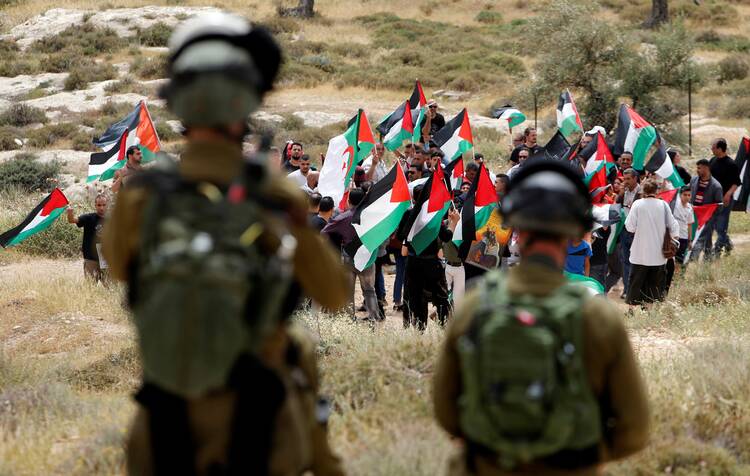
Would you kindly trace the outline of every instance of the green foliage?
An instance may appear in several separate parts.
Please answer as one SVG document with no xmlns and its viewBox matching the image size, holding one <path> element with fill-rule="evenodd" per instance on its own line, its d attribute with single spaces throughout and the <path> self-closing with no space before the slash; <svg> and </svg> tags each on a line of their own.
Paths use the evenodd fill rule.
<svg viewBox="0 0 750 476">
<path fill-rule="evenodd" d="M 750 70 L 746 56 L 735 54 L 721 60 L 718 65 L 718 80 L 719 84 L 735 80 L 742 80 L 748 77 Z"/>
<path fill-rule="evenodd" d="M 18 153 L 14 158 L 0 163 L 0 192 L 15 189 L 19 189 L 24 192 L 43 191 L 49 191 L 55 188 L 55 183 L 62 166 L 58 161 L 52 161 L 44 163 L 38 161 L 35 155 L 27 153 Z"/>
<path fill-rule="evenodd" d="M 119 80 L 108 84 L 103 88 L 106 92 L 111 94 L 116 93 L 134 93 L 147 96 L 152 92 L 151 89 L 145 86 L 129 75 Z"/>
<path fill-rule="evenodd" d="M 47 123 L 47 118 L 43 110 L 23 103 L 14 103 L 5 111 L 0 116 L 0 126 L 8 125 L 12 126 L 21 127 L 37 123 Z"/>
<path fill-rule="evenodd" d="M 482 10 L 475 16 L 475 20 L 480 23 L 491 24 L 499 24 L 503 22 L 503 17 L 501 13 L 493 11 L 486 10 Z"/>
<path fill-rule="evenodd" d="M 126 46 L 126 41 L 122 39 L 112 30 L 108 28 L 99 28 L 90 23 L 71 26 L 58 34 L 46 37 L 36 41 L 30 47 L 30 51 L 50 54 L 65 51 L 76 52 L 88 56 L 106 53 L 113 53 Z"/>
<path fill-rule="evenodd" d="M 159 139 L 163 142 L 167 142 L 171 141 L 178 140 L 182 137 L 179 133 L 175 132 L 166 122 L 162 121 L 155 121 L 155 126 Z"/>
<path fill-rule="evenodd" d="M 732 52 L 750 52 L 750 39 L 744 36 L 719 33 L 712 29 L 702 32 L 696 36 L 696 41 L 700 44 L 702 48 L 727 51 Z"/>
<path fill-rule="evenodd" d="M 161 22 L 159 22 L 143 30 L 139 31 L 137 36 L 139 41 L 143 46 L 156 47 L 163 47 L 167 46 L 169 38 L 172 35 L 173 28 Z"/>
<path fill-rule="evenodd" d="M 90 82 L 102 81 L 112 79 L 117 76 L 117 71 L 110 63 L 93 63 L 85 65 L 77 65 L 70 71 L 69 75 L 64 82 L 64 89 L 69 91 L 72 90 L 85 89 Z"/>
<path fill-rule="evenodd" d="M 544 52 L 540 59 L 537 78 L 530 90 L 539 94 L 540 101 L 552 101 L 561 89 L 571 87 L 584 92 L 578 106 L 585 124 L 601 125 L 608 129 L 614 127 L 618 102 L 625 96 L 647 119 L 660 126 L 667 126 L 685 112 L 685 100 L 674 100 L 674 91 L 686 91 L 688 82 L 692 81 L 694 90 L 702 84 L 701 69 L 694 66 L 691 59 L 695 44 L 682 23 L 675 22 L 646 37 L 644 45 L 637 43 L 621 28 L 600 19 L 597 5 L 579 0 L 554 0 L 547 15 L 536 17 L 531 23 L 532 36 L 540 39 L 540 50 Z"/>
<path fill-rule="evenodd" d="M 130 69 L 131 73 L 142 79 L 159 79 L 167 77 L 167 65 L 168 61 L 166 55 L 161 55 L 156 57 L 148 57 L 138 56 L 131 62 Z"/>
<path fill-rule="evenodd" d="M 26 134 L 29 146 L 37 148 L 47 148 L 58 144 L 63 141 L 68 141 L 70 146 L 75 150 L 80 150 L 87 151 L 92 150 L 91 137 L 79 129 L 78 125 L 71 123 L 59 123 L 55 124 L 50 124 L 34 130 L 29 130 Z"/>
<path fill-rule="evenodd" d="M 410 88 L 418 77 L 426 88 L 448 88 L 476 91 L 489 87 L 506 87 L 514 77 L 527 71 L 522 61 L 505 52 L 517 51 L 522 47 L 515 40 L 518 26 L 486 24 L 481 26 L 465 27 L 424 20 L 403 19 L 391 14 L 377 14 L 356 19 L 371 33 L 371 45 L 344 43 L 328 43 L 300 40 L 290 41 L 282 35 L 287 61 L 282 68 L 281 81 L 284 85 L 311 86 L 328 81 L 340 86 L 360 86 L 369 88 L 400 89 Z M 428 41 L 433 51 L 440 51 L 439 55 L 427 56 L 418 45 Z"/>
<path fill-rule="evenodd" d="M 2 126 L 0 129 L 0 151 L 6 151 L 19 149 L 21 147 L 16 141 L 16 139 L 20 139 L 22 135 L 19 130 L 13 127 L 7 126 Z"/>
</svg>

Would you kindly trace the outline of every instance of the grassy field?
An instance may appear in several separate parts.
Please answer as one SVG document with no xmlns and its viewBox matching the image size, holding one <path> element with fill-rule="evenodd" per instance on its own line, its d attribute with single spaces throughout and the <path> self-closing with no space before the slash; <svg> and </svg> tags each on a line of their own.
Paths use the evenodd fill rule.
<svg viewBox="0 0 750 476">
<path fill-rule="evenodd" d="M 137 384 L 139 369 L 129 318 L 121 305 L 123 297 L 120 287 L 103 288 L 83 281 L 80 260 L 44 258 L 13 249 L 0 254 L 0 389 L 0 475 L 72 474 L 117 474 L 123 466 L 123 441 L 134 406 L 129 396 Z M 631 460 L 609 466 L 605 474 L 622 475 L 667 473 L 685 475 L 747 474 L 750 469 L 750 368 L 747 364 L 750 305 L 750 291 L 746 271 L 750 263 L 750 221 L 746 215 L 734 214 L 732 227 L 738 246 L 735 254 L 711 267 L 693 266 L 675 286 L 667 302 L 626 319 L 647 380 L 654 416 L 654 434 L 649 448 Z M 335 412 L 331 421 L 331 440 L 352 475 L 437 475 L 454 446 L 431 419 L 430 380 L 442 332 L 432 325 L 424 335 L 402 329 L 396 317 L 374 331 L 354 324 L 344 317 L 299 315 L 297 320 L 319 338 L 319 355 L 324 377 L 323 390 L 333 398 Z"/>
</svg>

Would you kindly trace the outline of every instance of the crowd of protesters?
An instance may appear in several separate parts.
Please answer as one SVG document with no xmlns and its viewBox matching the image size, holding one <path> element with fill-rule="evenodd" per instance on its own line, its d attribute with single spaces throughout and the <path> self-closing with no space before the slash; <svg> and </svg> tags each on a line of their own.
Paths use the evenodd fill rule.
<svg viewBox="0 0 750 476">
<path fill-rule="evenodd" d="M 644 305 L 664 298 L 676 273 L 685 267 L 687 254 L 692 262 L 702 254 L 705 260 L 712 260 L 732 251 L 732 244 L 727 232 L 732 193 L 740 183 L 739 170 L 727 153 L 726 139 L 715 139 L 712 144 L 713 158 L 698 160 L 695 177 L 680 165 L 680 151 L 668 150 L 669 158 L 685 183 L 671 204 L 660 198 L 660 193 L 672 187 L 669 182 L 655 175 L 633 169 L 633 154 L 625 150 L 616 160 L 615 166 L 608 175 L 607 190 L 596 200 L 603 204 L 620 204 L 624 214 L 624 226 L 613 244 L 609 239 L 616 226 L 604 226 L 569 243 L 569 255 L 564 271 L 590 277 L 599 282 L 607 294 L 622 280 L 621 298 L 630 305 Z M 424 329 L 428 321 L 428 303 L 432 303 L 435 310 L 431 316 L 440 324 L 444 323 L 474 278 L 486 272 L 488 266 L 480 259 L 461 258 L 451 237 L 470 186 L 484 161 L 483 155 L 475 151 L 465 163 L 463 179 L 453 191 L 453 204 L 436 239 L 418 255 L 407 239 L 410 213 L 406 213 L 397 231 L 381 246 L 374 264 L 361 272 L 356 271 L 344 248 L 357 236 L 351 222 L 354 208 L 361 202 L 370 187 L 385 177 L 393 163 L 399 163 L 406 175 L 413 202 L 419 196 L 426 181 L 437 167 L 447 165 L 442 152 L 430 142 L 428 134 L 426 142 L 410 143 L 390 154 L 380 142 L 376 144 L 371 153 L 355 170 L 347 205 L 340 211 L 329 197 L 321 197 L 314 182 L 301 179 L 312 171 L 301 143 L 288 143 L 279 167 L 310 196 L 311 225 L 329 237 L 333 245 L 342 250 L 342 259 L 352 269 L 352 283 L 358 279 L 364 300 L 360 306 L 352 301 L 352 309 L 366 312 L 368 321 L 384 320 L 387 306 L 404 315 L 404 325 Z M 513 136 L 514 146 L 509 154 L 510 168 L 505 172 L 487 170 L 495 187 L 499 206 L 509 181 L 529 158 L 543 151 L 533 127 Z M 493 236 L 499 257 L 489 266 L 510 267 L 519 259 L 513 232 L 509 230 L 501 236 Z M 720 207 L 692 248 L 693 206 L 720 202 Z M 675 257 L 665 258 L 663 250 L 665 234 L 677 249 Z M 392 295 L 386 296 L 384 273 L 394 274 Z M 599 131 L 591 131 L 583 135 L 579 148 L 585 147 Z M 582 159 L 575 159 L 570 163 L 580 167 L 582 175 L 587 163 Z M 438 122 L 442 116 L 433 113 L 432 118 Z M 714 231 L 718 236 L 714 246 L 712 238 Z M 430 102 L 434 110 L 438 104 Z"/>
<path fill-rule="evenodd" d="M 495 186 L 498 209 L 510 180 L 531 158 L 543 151 L 533 127 L 514 135 L 509 155 L 510 167 L 504 172 L 480 168 L 485 162 L 482 154 L 475 151 L 465 160 L 463 177 L 452 192 L 453 203 L 435 240 L 418 255 L 407 239 L 410 213 L 406 213 L 398 229 L 380 248 L 374 265 L 360 272 L 355 270 L 344 248 L 357 236 L 352 223 L 353 209 L 362 201 L 370 187 L 385 177 L 393 164 L 398 163 L 407 178 L 412 201 L 417 199 L 426 181 L 437 168 L 447 165 L 443 152 L 430 141 L 431 137 L 445 122 L 436 102 L 430 101 L 426 124 L 423 130 L 425 142 L 409 143 L 390 154 L 381 143 L 376 143 L 370 154 L 354 171 L 346 205 L 335 204 L 333 199 L 318 192 L 318 174 L 301 142 L 289 141 L 282 150 L 272 146 L 268 161 L 270 167 L 281 173 L 309 196 L 309 224 L 328 237 L 352 271 L 352 287 L 358 279 L 364 300 L 360 307 L 352 301 L 352 310 L 367 312 L 367 321 L 383 321 L 388 306 L 404 315 L 404 325 L 424 329 L 428 321 L 428 302 L 434 305 L 433 317 L 443 325 L 474 279 L 489 268 L 513 266 L 518 260 L 514 233 L 499 226 L 477 237 L 481 242 L 476 255 L 462 258 L 451 238 L 471 185 L 480 170 L 486 170 Z M 609 171 L 607 189 L 595 200 L 603 204 L 619 204 L 624 215 L 624 227 L 603 226 L 569 243 L 565 272 L 591 277 L 599 282 L 607 294 L 622 280 L 621 298 L 631 305 L 644 305 L 664 298 L 674 278 L 687 264 L 703 255 L 704 260 L 713 260 L 733 250 L 728 231 L 733 194 L 740 183 L 739 169 L 727 152 L 727 140 L 719 138 L 711 143 L 712 158 L 698 160 L 694 177 L 682 166 L 680 152 L 671 148 L 666 154 L 685 184 L 669 204 L 658 195 L 671 187 L 670 182 L 647 172 L 643 173 L 632 168 L 633 154 L 626 150 L 616 158 L 616 165 Z M 96 199 L 96 212 L 76 216 L 68 209 L 68 221 L 84 229 L 82 248 L 86 276 L 98 280 L 106 279 L 106 263 L 99 259 L 98 244 L 108 205 L 108 194 L 99 194 Z M 115 174 L 112 193 L 119 191 L 141 167 L 141 152 L 135 146 L 126 150 L 127 164 Z M 720 204 L 697 241 L 693 235 L 693 205 Z M 599 130 L 595 129 L 583 135 L 577 147 L 581 150 L 594 139 Z M 675 257 L 664 257 L 665 234 L 677 249 Z M 387 296 L 384 276 L 387 272 L 394 275 L 392 294 Z M 570 163 L 583 174 L 586 166 L 584 158 L 575 158 Z M 488 249 L 494 250 L 492 256 L 481 256 Z"/>
</svg>

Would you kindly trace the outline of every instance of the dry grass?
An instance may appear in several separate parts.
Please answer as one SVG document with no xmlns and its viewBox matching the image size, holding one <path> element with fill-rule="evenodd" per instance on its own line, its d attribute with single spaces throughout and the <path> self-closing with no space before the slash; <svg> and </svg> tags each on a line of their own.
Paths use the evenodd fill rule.
<svg viewBox="0 0 750 476">
<path fill-rule="evenodd" d="M 120 305 L 120 289 L 96 286 L 82 280 L 79 261 L 37 259 L 17 252 L 0 254 L 0 343 L 0 474 L 117 474 L 123 465 L 122 443 L 133 408 L 128 396 L 137 383 L 139 369 L 127 315 Z M 609 466 L 605 474 L 745 474 L 750 468 L 750 368 L 747 364 L 750 300 L 745 272 L 750 261 L 750 248 L 738 233 L 750 224 L 746 216 L 734 215 L 733 230 L 741 246 L 732 257 L 711 268 L 694 267 L 674 289 L 671 301 L 646 313 L 638 313 L 627 321 L 648 383 L 654 414 L 654 436 L 650 448 L 630 460 Z M 343 458 L 350 474 L 385 475 L 438 475 L 455 447 L 431 418 L 430 380 L 443 332 L 431 325 L 425 335 L 402 329 L 397 318 L 374 330 L 350 322 L 344 316 L 299 316 L 300 322 L 318 337 L 324 392 L 332 398 L 335 410 L 330 423 L 332 444 Z M 717 300 L 694 299 L 701 294 L 722 296 Z"/>
</svg>

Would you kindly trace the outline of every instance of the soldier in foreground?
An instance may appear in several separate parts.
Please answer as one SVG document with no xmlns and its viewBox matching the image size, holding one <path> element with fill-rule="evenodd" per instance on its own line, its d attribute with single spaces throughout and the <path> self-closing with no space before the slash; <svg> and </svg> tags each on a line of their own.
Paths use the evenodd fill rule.
<svg viewBox="0 0 750 476">
<path fill-rule="evenodd" d="M 513 178 L 502 204 L 502 214 L 517 231 L 522 261 L 504 276 L 498 271 L 490 272 L 471 294 L 467 294 L 448 330 L 435 373 L 433 394 L 437 421 L 448 433 L 462 440 L 462 453 L 451 461 L 448 475 L 509 475 L 513 474 L 558 475 L 596 475 L 603 463 L 633 454 L 646 445 L 649 425 L 646 391 L 620 313 L 607 300 L 590 296 L 579 286 L 567 282 L 562 273 L 568 239 L 582 236 L 592 225 L 590 196 L 581 180 L 565 164 L 540 161 L 523 169 Z"/>
<path fill-rule="evenodd" d="M 297 475 L 309 470 L 316 475 L 338 475 L 343 473 L 327 442 L 327 406 L 318 396 L 318 377 L 312 340 L 286 322 L 302 291 L 328 309 L 340 308 L 348 301 L 347 277 L 335 254 L 319 234 L 307 226 L 307 199 L 295 186 L 276 174 L 268 174 L 264 163 L 243 160 L 241 143 L 247 132 L 246 120 L 272 85 L 280 64 L 280 50 L 269 34 L 230 14 L 210 14 L 187 21 L 170 38 L 170 83 L 161 94 L 186 128 L 187 145 L 178 164 L 163 157 L 154 170 L 140 173 L 120 192 L 115 209 L 105 231 L 104 251 L 109 260 L 113 277 L 128 282 L 129 300 L 138 334 L 144 381 L 135 398 L 139 405 L 127 446 L 128 472 L 133 475 Z"/>
</svg>

